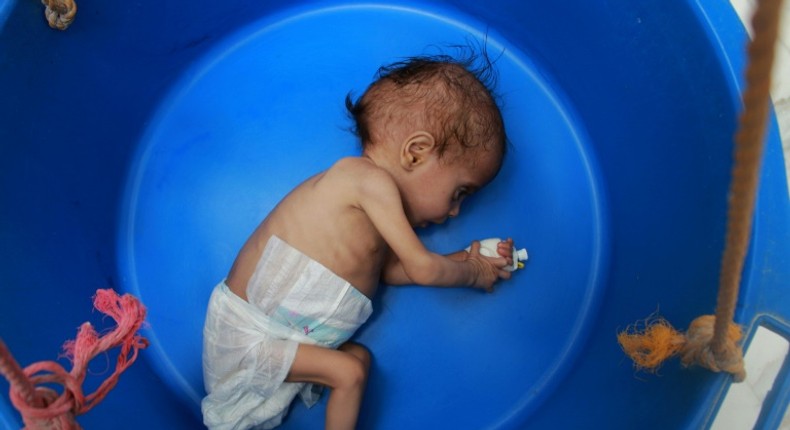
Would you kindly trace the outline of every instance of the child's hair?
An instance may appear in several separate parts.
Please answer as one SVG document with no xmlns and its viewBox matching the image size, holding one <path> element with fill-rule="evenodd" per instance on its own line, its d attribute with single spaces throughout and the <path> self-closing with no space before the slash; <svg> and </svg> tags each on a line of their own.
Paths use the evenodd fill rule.
<svg viewBox="0 0 790 430">
<path fill-rule="evenodd" d="M 503 120 L 492 89 L 496 79 L 496 72 L 484 51 L 482 56 L 470 52 L 461 59 L 445 55 L 411 57 L 399 62 L 380 68 L 376 79 L 354 104 L 350 94 L 346 98 L 346 107 L 354 122 L 353 132 L 360 138 L 363 148 L 375 145 L 383 139 L 394 136 L 390 134 L 394 129 L 423 130 L 432 133 L 437 142 L 437 152 L 441 158 L 449 148 L 460 147 L 460 156 L 468 150 L 500 150 L 503 157 L 507 140 Z"/>
</svg>

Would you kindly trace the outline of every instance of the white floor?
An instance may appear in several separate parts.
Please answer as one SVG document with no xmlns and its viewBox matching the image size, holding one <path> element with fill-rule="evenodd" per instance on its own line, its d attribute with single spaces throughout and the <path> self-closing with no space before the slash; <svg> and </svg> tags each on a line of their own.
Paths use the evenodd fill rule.
<svg viewBox="0 0 790 430">
<path fill-rule="evenodd" d="M 773 384 L 773 380 L 785 360 L 788 350 L 787 339 L 769 335 L 764 342 L 753 341 L 746 353 L 747 379 L 743 383 L 732 386 L 712 427 L 716 430 L 751 430 L 762 407 L 771 407 L 771 405 L 763 405 L 763 400 Z M 790 189 L 790 0 L 785 0 L 782 13 L 782 26 L 776 54 L 776 61 L 773 73 L 772 96 L 780 130 L 784 152 L 784 159 L 788 181 L 788 189 Z M 730 0 L 749 31 L 751 31 L 749 23 L 757 0 Z M 790 410 L 788 410 L 780 426 L 780 430 L 790 430 Z"/>
</svg>

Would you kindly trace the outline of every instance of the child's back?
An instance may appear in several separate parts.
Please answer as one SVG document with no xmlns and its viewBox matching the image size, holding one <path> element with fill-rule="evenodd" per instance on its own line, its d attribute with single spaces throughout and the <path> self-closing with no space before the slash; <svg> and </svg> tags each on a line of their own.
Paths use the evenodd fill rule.
<svg viewBox="0 0 790 430">
<path fill-rule="evenodd" d="M 385 174 L 367 158 L 344 158 L 336 163 L 329 169 L 306 180 L 285 197 L 261 224 L 243 247 L 226 281 L 233 292 L 245 299 L 247 284 L 270 236 L 275 235 L 328 268 L 369 297 L 373 296 L 379 283 L 382 266 L 387 252 L 386 244 L 362 206 L 363 190 L 375 176 Z"/>
</svg>

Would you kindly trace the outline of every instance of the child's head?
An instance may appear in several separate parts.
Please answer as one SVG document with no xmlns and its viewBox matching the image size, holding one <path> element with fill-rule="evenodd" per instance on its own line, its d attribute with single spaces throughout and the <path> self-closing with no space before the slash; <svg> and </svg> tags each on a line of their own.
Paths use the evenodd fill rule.
<svg viewBox="0 0 790 430">
<path fill-rule="evenodd" d="M 475 69 L 470 66 L 479 63 L 473 56 L 461 61 L 446 56 L 433 57 L 416 57 L 380 69 L 377 79 L 355 104 L 347 98 L 347 106 L 356 123 L 356 131 L 362 142 L 364 152 L 369 156 L 376 154 L 398 162 L 389 166 L 402 166 L 405 170 L 395 170 L 407 217 L 413 226 L 423 226 L 433 223 L 441 224 L 448 217 L 457 216 L 464 198 L 489 182 L 500 169 L 506 146 L 506 137 L 502 117 L 491 90 L 485 82 L 493 80 L 494 74 L 491 64 L 486 57 L 483 67 Z M 414 170 L 415 162 L 431 168 Z M 400 173 L 407 171 L 415 173 L 401 177 Z M 431 158 L 437 162 L 421 164 Z"/>
<path fill-rule="evenodd" d="M 443 55 L 430 57 L 415 57 L 381 68 L 378 73 L 378 78 L 354 104 L 349 96 L 345 103 L 355 122 L 355 130 L 365 150 L 381 145 L 398 144 L 415 131 L 429 132 L 435 140 L 437 154 L 446 164 L 461 161 L 473 162 L 480 154 L 493 155 L 498 169 L 506 149 L 506 136 L 502 117 L 489 85 L 495 76 L 492 65 L 486 57 L 482 62 L 472 55 L 460 61 L 448 56 Z M 475 63 L 482 63 L 482 67 L 474 68 Z"/>
</svg>

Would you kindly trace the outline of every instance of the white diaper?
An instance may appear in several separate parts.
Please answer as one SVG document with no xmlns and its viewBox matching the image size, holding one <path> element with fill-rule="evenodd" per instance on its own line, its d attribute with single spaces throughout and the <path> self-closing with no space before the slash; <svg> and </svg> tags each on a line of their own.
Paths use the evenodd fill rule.
<svg viewBox="0 0 790 430">
<path fill-rule="evenodd" d="M 347 341 L 372 313 L 371 301 L 346 281 L 277 237 L 272 235 L 247 286 L 247 302 L 229 290 L 224 281 L 215 287 L 210 299 L 204 329 L 203 363 L 204 383 L 208 395 L 202 402 L 204 424 L 211 429 L 273 428 L 281 423 L 292 400 L 299 394 L 308 407 L 314 405 L 319 396 L 312 384 L 284 382 L 295 356 L 298 343 L 316 344 L 334 349 Z"/>
</svg>

